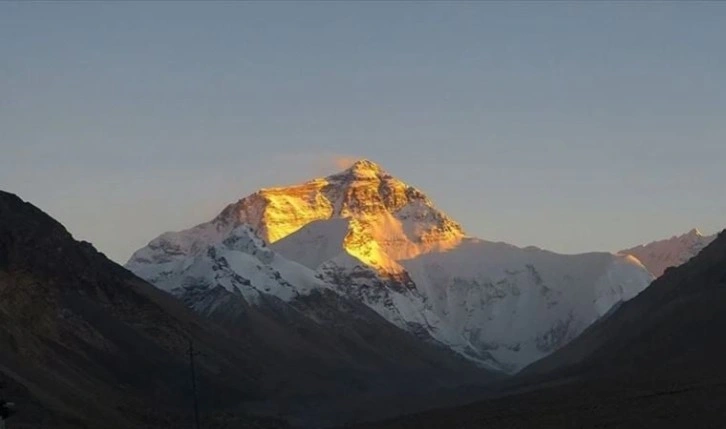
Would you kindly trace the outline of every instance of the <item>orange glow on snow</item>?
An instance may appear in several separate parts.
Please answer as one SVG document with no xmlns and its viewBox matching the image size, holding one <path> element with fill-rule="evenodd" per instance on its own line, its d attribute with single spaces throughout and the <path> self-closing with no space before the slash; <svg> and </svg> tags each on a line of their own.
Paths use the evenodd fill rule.
<svg viewBox="0 0 726 429">
<path fill-rule="evenodd" d="M 346 157 L 338 160 L 351 165 L 342 175 L 313 180 L 300 185 L 264 189 L 251 196 L 248 204 L 243 204 L 239 214 L 240 221 L 256 224 L 257 229 L 263 239 L 269 243 L 274 243 L 296 232 L 311 222 L 334 218 L 349 218 L 347 234 L 340 245 L 351 255 L 382 273 L 395 274 L 405 271 L 399 262 L 427 253 L 449 250 L 457 246 L 465 236 L 458 224 L 435 209 L 430 201 L 414 189 L 389 175 L 373 162 L 365 160 L 353 162 Z M 345 184 L 341 184 L 338 180 L 346 180 Z"/>
</svg>

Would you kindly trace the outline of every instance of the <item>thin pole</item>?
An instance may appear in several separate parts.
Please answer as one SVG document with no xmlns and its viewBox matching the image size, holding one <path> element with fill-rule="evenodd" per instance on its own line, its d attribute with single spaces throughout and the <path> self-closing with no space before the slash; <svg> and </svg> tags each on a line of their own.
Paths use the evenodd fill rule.
<svg viewBox="0 0 726 429">
<path fill-rule="evenodd" d="M 194 356 L 193 343 L 191 339 L 189 339 L 189 354 L 192 386 L 193 400 L 194 409 L 195 425 L 195 429 L 200 429 L 200 425 L 199 412 L 196 381 L 195 371 Z"/>
</svg>

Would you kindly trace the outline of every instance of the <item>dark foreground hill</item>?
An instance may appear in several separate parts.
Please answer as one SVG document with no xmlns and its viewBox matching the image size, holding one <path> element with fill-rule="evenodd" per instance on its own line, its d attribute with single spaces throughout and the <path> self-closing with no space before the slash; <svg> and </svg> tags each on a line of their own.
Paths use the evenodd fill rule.
<svg viewBox="0 0 726 429">
<path fill-rule="evenodd" d="M 487 399 L 467 406 L 440 410 L 406 417 L 371 426 L 377 428 L 681 428 L 721 428 L 726 420 L 726 265 L 726 233 L 721 233 L 713 243 L 684 265 L 670 269 L 642 293 L 587 330 L 569 345 L 524 370 L 518 378 Z"/>
<path fill-rule="evenodd" d="M 430 403 L 425 398 L 435 390 L 488 379 L 489 375 L 445 349 L 423 341 L 395 327 L 370 310 L 335 295 L 312 295 L 290 307 L 274 299 L 256 308 L 230 296 L 226 300 L 227 311 L 208 310 L 204 317 L 189 310 L 182 302 L 144 282 L 85 243 L 74 240 L 64 227 L 34 206 L 0 190 L 0 395 L 18 403 L 19 412 L 13 419 L 13 428 L 172 428 L 188 426 L 193 421 L 188 351 L 189 339 L 198 352 L 195 359 L 203 427 L 283 427 L 282 419 L 315 427 L 335 423 L 396 415 L 402 411 L 401 399 L 410 411 L 424 410 Z M 301 313 L 316 314 L 314 323 Z"/>
<path fill-rule="evenodd" d="M 191 421 L 191 386 L 187 350 L 190 339 L 201 354 L 197 355 L 198 377 L 208 396 L 204 401 L 215 404 L 216 410 L 235 410 L 240 401 L 258 398 L 263 392 L 252 368 L 258 368 L 241 345 L 229 340 L 223 331 L 201 320 L 173 298 L 155 289 L 100 254 L 88 243 L 75 241 L 61 225 L 35 207 L 8 193 L 0 192 L 0 383 L 5 386 L 0 393 L 17 403 L 19 411 L 12 421 L 15 427 L 173 427 Z"/>
</svg>

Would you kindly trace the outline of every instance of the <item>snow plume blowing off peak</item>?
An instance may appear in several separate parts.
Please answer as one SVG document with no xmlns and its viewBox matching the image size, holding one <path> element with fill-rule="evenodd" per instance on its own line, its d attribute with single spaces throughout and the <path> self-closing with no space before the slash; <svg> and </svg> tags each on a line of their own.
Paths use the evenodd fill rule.
<svg viewBox="0 0 726 429">
<path fill-rule="evenodd" d="M 495 243 L 467 236 L 460 225 L 435 207 L 432 201 L 421 191 L 397 179 L 374 162 L 359 159 L 341 172 L 295 185 L 262 189 L 226 207 L 215 219 L 185 231 L 164 234 L 133 255 L 126 267 L 165 290 L 174 290 L 186 284 L 218 285 L 241 293 L 255 303 L 256 297 L 271 294 L 290 301 L 317 288 L 325 288 L 365 304 L 391 323 L 425 341 L 440 343 L 481 365 L 510 373 L 560 348 L 619 303 L 635 296 L 649 284 L 653 277 L 635 258 L 607 253 L 561 255 L 535 248 L 520 248 L 504 243 Z M 230 238 L 241 235 L 241 230 L 254 239 L 255 246 L 230 246 Z"/>
</svg>

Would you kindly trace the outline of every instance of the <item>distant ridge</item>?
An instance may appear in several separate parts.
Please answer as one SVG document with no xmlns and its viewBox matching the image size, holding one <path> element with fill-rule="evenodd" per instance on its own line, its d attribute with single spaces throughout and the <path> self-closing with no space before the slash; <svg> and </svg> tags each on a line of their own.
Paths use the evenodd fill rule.
<svg viewBox="0 0 726 429">
<path fill-rule="evenodd" d="M 618 253 L 631 255 L 637 258 L 655 277 L 659 277 L 664 273 L 667 268 L 678 266 L 686 262 L 690 259 L 695 256 L 716 238 L 716 235 L 704 236 L 698 229 L 694 228 L 685 234 L 637 246 L 629 249 L 622 250 Z"/>
</svg>

